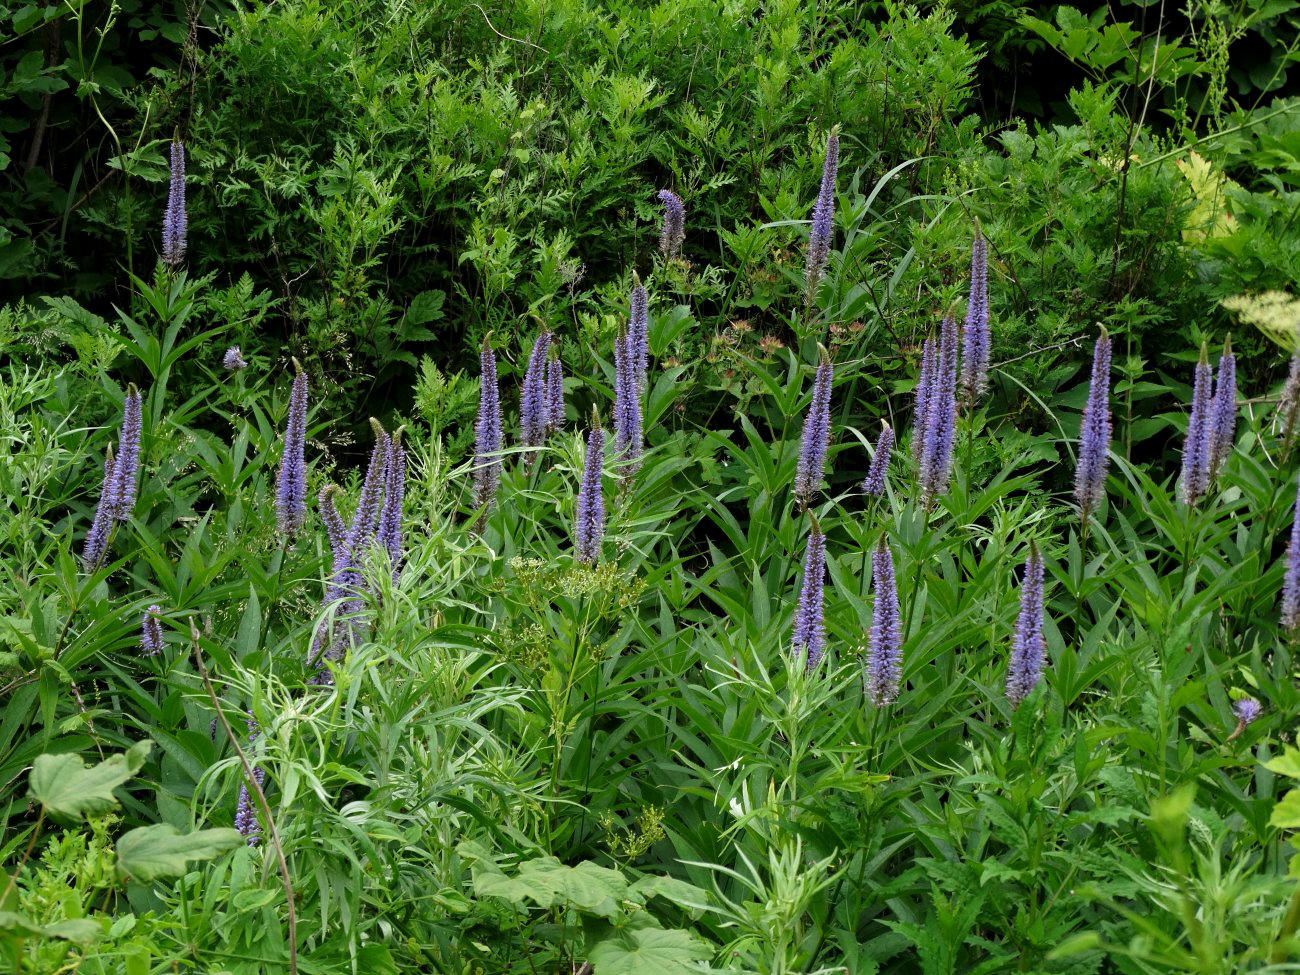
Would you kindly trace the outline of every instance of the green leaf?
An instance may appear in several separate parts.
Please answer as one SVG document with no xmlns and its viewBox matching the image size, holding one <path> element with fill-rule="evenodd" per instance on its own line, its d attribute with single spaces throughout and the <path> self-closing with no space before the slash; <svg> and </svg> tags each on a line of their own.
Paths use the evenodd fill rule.
<svg viewBox="0 0 1300 975">
<path fill-rule="evenodd" d="M 116 807 L 117 803 L 111 792 L 133 776 L 142 766 L 153 743 L 147 740 L 138 743 L 125 753 L 114 755 L 94 766 L 87 767 L 77 754 L 44 754 L 36 757 L 29 778 L 29 795 L 54 815 L 76 818 L 84 814 L 101 813 Z"/>
<path fill-rule="evenodd" d="M 1270 817 L 1269 824 L 1281 828 L 1300 828 L 1300 789 L 1292 789 L 1275 806 Z"/>
<path fill-rule="evenodd" d="M 675 929 L 642 928 L 621 932 L 592 946 L 588 957 L 596 975 L 694 975 L 701 970 L 694 962 L 708 959 L 713 952 L 697 938 L 687 931 Z"/>
<path fill-rule="evenodd" d="M 20 914 L 10 911 L 0 911 L 0 931 L 13 931 L 25 936 L 45 937 L 71 941 L 77 944 L 89 945 L 103 938 L 105 925 L 99 921 L 87 918 L 65 920 L 41 926 Z"/>
<path fill-rule="evenodd" d="M 121 872 L 140 882 L 181 875 L 188 861 L 211 859 L 239 845 L 245 839 L 237 830 L 226 828 L 207 829 L 181 835 L 171 824 L 157 824 L 130 830 L 117 843 L 118 867 Z"/>
<path fill-rule="evenodd" d="M 558 901 L 586 912 L 612 918 L 619 914 L 619 901 L 626 897 L 629 883 L 619 872 L 585 861 L 574 867 L 567 867 L 553 857 L 543 857 L 521 863 L 517 877 L 510 877 L 491 867 L 484 869 L 475 868 L 473 874 L 474 889 L 480 896 L 496 896 L 520 905 L 528 898 L 541 907 L 550 908 Z"/>
<path fill-rule="evenodd" d="M 1265 768 L 1278 774 L 1292 778 L 1300 778 L 1300 747 L 1288 746 L 1283 753 L 1267 762 L 1263 763 Z"/>
</svg>

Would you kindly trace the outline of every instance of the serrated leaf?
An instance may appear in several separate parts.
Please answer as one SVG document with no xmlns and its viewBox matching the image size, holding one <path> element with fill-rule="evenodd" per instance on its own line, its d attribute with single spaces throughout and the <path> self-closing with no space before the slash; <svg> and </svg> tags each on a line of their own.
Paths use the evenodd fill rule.
<svg viewBox="0 0 1300 975">
<path fill-rule="evenodd" d="M 1281 828 L 1300 828 L 1300 789 L 1293 789 L 1283 796 L 1274 808 L 1270 817 L 1269 824 Z"/>
<path fill-rule="evenodd" d="M 676 929 L 642 928 L 621 932 L 594 945 L 590 950 L 588 958 L 593 967 L 595 975 L 694 975 L 700 971 L 699 966 L 693 963 L 711 958 L 712 950 L 689 932 Z"/>
<path fill-rule="evenodd" d="M 1263 763 L 1265 768 L 1278 774 L 1292 778 L 1300 778 L 1300 749 L 1290 745 L 1283 753 L 1267 762 Z"/>
<path fill-rule="evenodd" d="M 114 755 L 94 766 L 86 766 L 80 757 L 74 754 L 44 754 L 36 757 L 29 778 L 29 796 L 43 805 L 46 811 L 55 815 L 75 818 L 83 815 L 104 812 L 118 805 L 111 792 L 133 776 L 142 766 L 153 743 L 147 740 L 138 743 L 126 752 Z"/>
<path fill-rule="evenodd" d="M 171 824 L 157 824 L 131 830 L 120 838 L 117 844 L 118 866 L 121 872 L 140 882 L 148 882 L 159 878 L 183 875 L 187 861 L 211 859 L 239 845 L 245 839 L 237 830 L 226 828 L 207 829 L 181 835 Z"/>
</svg>

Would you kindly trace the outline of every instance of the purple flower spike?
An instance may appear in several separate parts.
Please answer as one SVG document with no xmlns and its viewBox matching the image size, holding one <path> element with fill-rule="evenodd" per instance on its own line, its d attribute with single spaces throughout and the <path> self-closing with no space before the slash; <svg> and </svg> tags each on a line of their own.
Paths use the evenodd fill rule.
<svg viewBox="0 0 1300 975">
<path fill-rule="evenodd" d="M 872 555 L 872 583 L 875 599 L 868 645 L 866 682 L 868 696 L 875 706 L 882 707 L 893 703 L 897 698 L 901 677 L 901 652 L 902 640 L 899 605 L 892 554 L 883 536 Z"/>
<path fill-rule="evenodd" d="M 375 539 L 375 533 L 384 487 L 387 481 L 391 444 L 390 438 L 376 419 L 372 417 L 370 421 L 376 439 L 359 499 L 347 537 L 347 545 L 352 559 L 355 563 Z"/>
<path fill-rule="evenodd" d="M 833 369 L 828 352 L 819 344 L 819 364 L 815 373 L 811 400 L 805 419 L 794 485 L 794 494 L 801 506 L 807 507 L 823 478 L 826 458 L 830 440 L 830 403 L 833 378 Z"/>
<path fill-rule="evenodd" d="M 1212 482 L 1216 480 L 1223 462 L 1231 452 L 1234 445 L 1237 407 L 1236 398 L 1236 361 L 1228 339 L 1218 364 L 1214 395 L 1207 420 L 1208 458 L 1208 480 Z"/>
<path fill-rule="evenodd" d="M 521 390 L 520 413 L 522 445 L 529 448 L 539 448 L 544 442 L 547 423 L 547 414 L 545 376 L 547 356 L 552 334 L 548 331 L 543 331 L 538 335 L 529 358 Z"/>
<path fill-rule="evenodd" d="M 251 795 L 246 783 L 241 783 L 234 819 L 234 828 L 245 837 L 247 845 L 254 846 L 259 842 L 261 827 Z M 257 723 L 250 717 L 248 721 L 248 735 L 246 751 L 251 751 L 258 736 Z M 264 788 L 265 772 L 262 768 L 254 766 L 251 771 L 259 789 Z"/>
<path fill-rule="evenodd" d="M 1085 524 L 1102 499 L 1108 464 L 1108 453 L 1111 431 L 1109 399 L 1111 360 L 1111 341 L 1104 327 L 1095 343 L 1089 392 L 1082 416 L 1079 451 L 1075 487 L 1075 499 L 1079 506 L 1081 517 Z"/>
<path fill-rule="evenodd" d="M 1243 728 L 1257 719 L 1262 711 L 1262 705 L 1258 700 L 1252 697 L 1244 697 L 1234 702 L 1232 707 L 1234 714 Z"/>
<path fill-rule="evenodd" d="M 97 570 L 102 563 L 107 550 L 109 535 L 113 519 L 111 513 L 114 503 L 113 497 L 115 488 L 115 462 L 111 444 L 107 451 L 100 491 L 100 496 L 91 526 L 84 543 L 82 558 L 83 568 L 90 573 Z"/>
<path fill-rule="evenodd" d="M 1284 440 L 1288 440 L 1296 425 L 1297 413 L 1300 413 L 1300 353 L 1291 358 L 1288 378 L 1283 386 L 1277 408 L 1278 425 L 1282 433 Z"/>
<path fill-rule="evenodd" d="M 1181 483 L 1182 501 L 1189 506 L 1194 506 L 1208 489 L 1211 392 L 1212 378 L 1205 348 L 1203 344 L 1200 356 L 1195 368 L 1193 392 L 1187 436 L 1183 456 Z"/>
<path fill-rule="evenodd" d="M 333 570 L 337 570 L 346 558 L 347 548 L 347 529 L 338 511 L 334 498 L 339 492 L 337 485 L 329 484 L 322 489 L 318 496 L 318 509 L 325 526 L 331 550 Z"/>
<path fill-rule="evenodd" d="M 1019 705 L 1032 691 L 1040 680 L 1044 668 L 1046 649 L 1043 627 L 1044 604 L 1043 600 L 1044 564 L 1036 545 L 1031 543 L 1029 555 L 1025 563 L 1020 591 L 1020 611 L 1013 640 L 1005 692 L 1014 707 Z"/>
<path fill-rule="evenodd" d="M 575 511 L 575 558 L 581 564 L 593 566 L 598 562 L 605 529 L 605 514 L 602 487 L 602 472 L 604 456 L 604 432 L 597 417 L 593 415 L 593 420 L 587 443 L 585 459 Z"/>
<path fill-rule="evenodd" d="M 150 605 L 142 616 L 141 625 L 141 647 L 146 656 L 152 656 L 162 652 L 164 641 L 160 623 L 161 607 L 157 605 Z"/>
<path fill-rule="evenodd" d="M 394 583 L 398 580 L 403 559 L 403 538 L 402 523 L 406 470 L 405 454 L 401 442 L 403 428 L 399 428 L 390 438 L 383 506 L 380 511 L 376 535 L 377 542 L 384 549 L 388 556 Z"/>
<path fill-rule="evenodd" d="M 223 357 L 223 367 L 228 371 L 240 371 L 247 367 L 247 363 L 242 357 L 241 351 L 239 346 L 231 346 L 226 351 Z"/>
<path fill-rule="evenodd" d="M 307 411 L 307 379 L 298 362 L 294 359 L 295 376 L 292 385 L 280 467 L 277 480 L 275 506 L 279 531 L 287 537 L 296 534 L 304 525 L 306 510 L 306 480 L 304 455 Z"/>
<path fill-rule="evenodd" d="M 1293 512 L 1293 521 L 1283 575 L 1281 623 L 1289 635 L 1294 635 L 1300 627 L 1300 492 L 1298 492 Z"/>
<path fill-rule="evenodd" d="M 990 364 L 991 344 L 987 283 L 987 244 L 977 224 L 972 246 L 969 295 L 962 340 L 963 347 L 960 385 L 963 401 L 971 408 L 987 390 Z"/>
<path fill-rule="evenodd" d="M 933 499 L 947 490 L 951 473 L 953 444 L 956 424 L 957 332 L 955 320 L 949 317 L 942 324 L 932 383 L 925 395 L 925 425 L 919 459 L 920 481 L 924 503 L 927 508 Z"/>
<path fill-rule="evenodd" d="M 554 432 L 562 429 L 565 421 L 565 409 L 563 385 L 563 369 L 559 354 L 558 342 L 552 342 L 547 359 L 545 377 L 547 432 Z"/>
<path fill-rule="evenodd" d="M 124 401 L 117 456 L 115 461 L 112 517 L 119 521 L 129 520 L 135 504 L 137 489 L 137 477 L 140 453 L 140 441 L 142 426 L 142 396 L 132 383 L 128 388 Z"/>
<path fill-rule="evenodd" d="M 665 260 L 679 258 L 684 240 L 685 206 L 680 197 L 668 189 L 661 189 L 656 196 L 663 205 L 663 213 L 660 237 L 660 250 Z"/>
<path fill-rule="evenodd" d="M 183 144 L 178 140 L 173 140 L 170 146 L 170 170 L 169 189 L 163 222 L 163 240 L 162 257 L 165 264 L 174 270 L 184 261 L 187 236 L 187 219 L 185 193 L 185 153 Z"/>
<path fill-rule="evenodd" d="M 479 411 L 475 429 L 475 454 L 473 474 L 474 492 L 474 505 L 486 512 L 493 504 L 501 477 L 502 422 L 496 364 L 493 352 L 485 336 L 480 351 L 481 382 Z"/>
<path fill-rule="evenodd" d="M 886 487 L 888 469 L 894 443 L 894 431 L 888 424 L 885 424 L 876 444 L 874 455 L 862 485 L 862 490 L 865 495 L 872 497 L 879 497 L 884 495 Z"/>
<path fill-rule="evenodd" d="M 828 139 L 819 192 L 812 212 L 810 236 L 806 252 L 805 281 L 805 302 L 811 305 L 815 297 L 817 288 L 827 266 L 833 229 L 835 187 L 838 167 L 839 143 L 837 130 L 833 129 Z"/>
<path fill-rule="evenodd" d="M 923 342 L 919 374 L 915 389 L 915 400 L 913 430 L 911 446 L 914 457 L 919 461 L 925 441 L 925 432 L 928 422 L 929 408 L 934 396 L 938 369 L 936 344 L 934 338 L 928 338 Z"/>
<path fill-rule="evenodd" d="M 825 540 L 817 520 L 812 518 L 812 527 L 807 544 L 803 566 L 803 577 L 793 625 L 792 648 L 796 660 L 803 659 L 808 670 L 814 669 L 822 658 L 826 644 L 824 625 Z"/>
<path fill-rule="evenodd" d="M 630 332 L 616 337 L 614 350 L 615 366 L 614 441 L 615 458 L 620 462 L 621 474 L 624 478 L 630 477 L 638 467 L 643 450 L 643 425 L 639 389 L 637 384 L 633 338 Z"/>
<path fill-rule="evenodd" d="M 638 393 L 644 392 L 647 378 L 649 357 L 648 342 L 648 300 L 646 291 L 634 271 L 634 286 L 631 293 L 627 334 L 627 343 L 630 363 L 634 371 Z"/>
</svg>

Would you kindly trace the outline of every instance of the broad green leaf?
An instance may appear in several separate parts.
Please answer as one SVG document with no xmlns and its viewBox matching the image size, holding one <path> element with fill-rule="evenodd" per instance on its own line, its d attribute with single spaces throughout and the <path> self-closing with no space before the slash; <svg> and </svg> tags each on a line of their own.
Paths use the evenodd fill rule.
<svg viewBox="0 0 1300 975">
<path fill-rule="evenodd" d="M 1283 753 L 1267 762 L 1263 763 L 1265 768 L 1278 774 L 1293 778 L 1300 778 L 1300 747 L 1288 746 Z"/>
<path fill-rule="evenodd" d="M 0 931 L 12 931 L 24 936 L 55 938 L 87 946 L 103 938 L 105 925 L 101 922 L 90 918 L 70 919 L 41 925 L 20 914 L 10 911 L 0 911 Z"/>
<path fill-rule="evenodd" d="M 544 909 L 560 902 L 587 912 L 611 918 L 619 914 L 619 901 L 626 897 L 629 883 L 619 872 L 585 861 L 574 867 L 567 867 L 552 857 L 543 857 L 521 863 L 518 876 L 510 877 L 494 870 L 474 869 L 473 880 L 475 892 L 481 895 L 501 897 L 515 904 L 521 904 L 528 898 Z"/>
<path fill-rule="evenodd" d="M 182 874 L 188 861 L 211 859 L 239 845 L 245 839 L 237 830 L 226 828 L 207 829 L 181 835 L 171 824 L 157 824 L 131 830 L 119 839 L 117 844 L 118 866 L 123 873 L 138 881 L 147 882 L 164 877 L 178 876 Z"/>
<path fill-rule="evenodd" d="M 1283 829 L 1300 828 L 1300 789 L 1292 789 L 1275 806 L 1270 817 L 1269 824 Z"/>
<path fill-rule="evenodd" d="M 701 970 L 695 963 L 709 958 L 713 954 L 710 949 L 689 932 L 675 929 L 642 928 L 619 933 L 598 943 L 591 948 L 588 958 L 596 975 L 694 975 Z"/>
<path fill-rule="evenodd" d="M 94 766 L 87 767 L 77 754 L 44 754 L 36 757 L 29 778 L 29 796 L 44 806 L 47 811 L 55 815 L 76 818 L 86 814 L 101 813 L 118 805 L 111 792 L 133 776 L 142 766 L 153 743 L 147 740 L 138 743 L 126 752 L 114 755 Z"/>
</svg>

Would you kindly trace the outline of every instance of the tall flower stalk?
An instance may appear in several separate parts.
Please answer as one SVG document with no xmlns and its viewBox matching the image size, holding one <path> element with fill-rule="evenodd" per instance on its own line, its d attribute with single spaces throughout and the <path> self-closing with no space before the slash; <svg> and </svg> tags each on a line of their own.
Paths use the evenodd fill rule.
<svg viewBox="0 0 1300 975">
<path fill-rule="evenodd" d="M 156 655 L 162 651 L 164 646 L 164 640 L 160 620 L 162 611 L 160 606 L 155 604 L 148 607 L 142 615 L 141 622 L 141 648 L 145 655 L 150 656 Z"/>
<path fill-rule="evenodd" d="M 925 432 L 927 428 L 930 406 L 935 397 L 938 371 L 937 344 L 933 337 L 929 337 L 923 342 L 920 363 L 919 374 L 914 393 L 914 406 L 913 429 L 911 444 L 913 456 L 919 463 L 925 443 Z"/>
<path fill-rule="evenodd" d="M 1235 437 L 1237 405 L 1236 362 L 1229 338 L 1225 343 L 1217 368 L 1214 393 L 1207 420 L 1207 448 L 1208 482 L 1213 483 L 1217 480 L 1222 464 L 1233 448 Z"/>
<path fill-rule="evenodd" d="M 142 397 L 136 386 L 130 383 L 124 397 L 116 454 L 110 447 L 107 453 L 99 499 L 94 517 L 83 548 L 82 560 L 85 570 L 93 572 L 101 566 L 107 553 L 114 522 L 124 522 L 130 519 L 136 499 L 142 425 Z"/>
<path fill-rule="evenodd" d="M 682 245 L 684 241 L 685 207 L 680 197 L 669 189 L 661 189 L 656 196 L 663 206 L 663 211 L 660 236 L 660 251 L 663 257 L 668 260 L 680 258 Z"/>
<path fill-rule="evenodd" d="M 1089 390 L 1082 417 L 1079 450 L 1075 483 L 1075 496 L 1085 528 L 1091 514 L 1095 511 L 1103 496 L 1108 463 L 1108 453 L 1111 434 L 1109 403 L 1111 360 L 1111 340 L 1104 327 L 1095 343 Z"/>
<path fill-rule="evenodd" d="M 389 440 L 383 503 L 379 515 L 376 531 L 376 543 L 386 552 L 394 581 L 398 581 L 404 557 L 402 521 L 405 489 L 406 463 L 402 440 L 403 428 L 399 427 L 392 435 Z"/>
<path fill-rule="evenodd" d="M 552 341 L 548 355 L 545 377 L 546 417 L 547 433 L 555 432 L 563 428 L 565 420 L 565 407 L 563 385 L 563 368 L 559 355 L 558 342 Z"/>
<path fill-rule="evenodd" d="M 1006 682 L 1006 693 L 1014 708 L 1019 705 L 1033 690 L 1041 678 L 1046 660 L 1046 646 L 1043 632 L 1044 614 L 1043 590 L 1044 582 L 1044 564 L 1036 544 L 1031 543 L 1029 554 L 1024 566 L 1020 592 L 1020 609 L 1013 640 Z"/>
<path fill-rule="evenodd" d="M 588 437 L 584 464 L 575 509 L 574 539 L 576 560 L 581 564 L 594 566 L 599 560 L 605 528 L 605 514 L 602 484 L 602 474 L 604 455 L 604 432 L 593 410 L 592 426 Z"/>
<path fill-rule="evenodd" d="M 1300 490 L 1298 490 L 1293 512 L 1293 521 L 1288 546 L 1286 550 L 1281 602 L 1281 624 L 1289 636 L 1293 638 L 1300 629 Z"/>
<path fill-rule="evenodd" d="M 1180 489 L 1182 500 L 1188 506 L 1194 506 L 1207 491 L 1209 484 L 1209 455 L 1212 376 L 1205 347 L 1203 343 L 1194 373 L 1193 393 L 1187 435 L 1183 455 Z"/>
<path fill-rule="evenodd" d="M 805 306 L 812 307 L 817 289 L 827 267 L 833 228 L 834 204 L 839 152 L 838 127 L 829 134 L 819 190 L 812 212 L 810 234 L 805 257 Z"/>
<path fill-rule="evenodd" d="M 647 381 L 649 359 L 648 336 L 648 297 L 646 291 L 639 278 L 634 271 L 634 283 L 630 298 L 626 341 L 629 361 L 636 381 L 637 393 L 644 393 Z"/>
<path fill-rule="evenodd" d="M 474 500 L 475 507 L 483 510 L 479 526 L 494 503 L 501 477 L 502 419 L 495 357 L 488 337 L 484 337 L 480 351 L 481 380 L 479 409 L 475 429 L 475 448 L 473 472 Z"/>
<path fill-rule="evenodd" d="M 537 337 L 531 351 L 521 390 L 520 415 L 522 445 L 527 448 L 537 448 L 544 444 L 548 418 L 545 375 L 548 351 L 551 340 L 551 332 L 543 331 Z"/>
<path fill-rule="evenodd" d="M 794 495 L 801 506 L 806 508 L 810 503 L 824 476 L 826 458 L 830 440 L 830 404 L 833 379 L 833 367 L 827 350 L 819 344 L 819 363 L 814 376 L 812 394 L 804 423 L 793 491 Z"/>
<path fill-rule="evenodd" d="M 971 408 L 987 390 L 991 350 L 991 337 L 988 300 L 987 271 L 987 244 L 977 223 L 972 247 L 969 294 L 962 341 L 962 364 L 960 382 L 962 399 Z"/>
<path fill-rule="evenodd" d="M 286 537 L 296 534 L 304 525 L 306 510 L 305 442 L 308 392 L 307 378 L 297 359 L 292 359 L 295 375 L 291 389 L 287 421 L 283 441 L 281 462 L 277 478 L 275 504 L 278 530 Z"/>
<path fill-rule="evenodd" d="M 256 845 L 260 839 L 261 828 L 247 783 L 241 783 L 238 795 L 233 827 L 245 837 L 246 843 L 250 846 Z M 259 729 L 254 719 L 250 716 L 247 720 L 248 735 L 246 747 L 250 752 L 258 737 Z M 265 770 L 255 765 L 251 773 L 259 789 L 264 788 Z"/>
<path fill-rule="evenodd" d="M 886 538 L 882 536 L 872 555 L 872 582 L 875 598 L 868 644 L 866 683 L 868 697 L 877 708 L 887 706 L 897 699 L 901 678 L 901 657 L 902 637 L 899 603 L 893 559 Z"/>
<path fill-rule="evenodd" d="M 863 493 L 870 497 L 879 497 L 884 495 L 886 489 L 888 469 L 894 444 L 894 431 L 886 422 L 876 443 L 875 451 L 862 486 Z"/>
<path fill-rule="evenodd" d="M 625 479 L 631 476 L 639 466 L 643 451 L 643 424 L 640 395 L 635 362 L 636 354 L 634 337 L 630 331 L 616 336 L 614 349 L 615 369 L 615 396 L 613 422 L 615 460 L 620 466 L 620 475 Z"/>
<path fill-rule="evenodd" d="M 947 490 L 951 474 L 957 407 L 956 394 L 957 372 L 957 328 L 954 320 L 949 316 L 943 320 L 931 384 L 925 394 L 925 426 L 922 433 L 919 461 L 920 484 L 924 506 L 928 508 L 933 499 Z"/>
<path fill-rule="evenodd" d="M 187 244 L 187 214 L 185 192 L 185 152 L 183 143 L 177 138 L 170 143 L 169 156 L 169 187 L 163 222 L 163 236 L 162 259 L 167 266 L 174 270 L 183 263 Z"/>
<path fill-rule="evenodd" d="M 824 616 L 825 539 L 817 519 L 811 518 L 812 526 L 807 543 L 803 565 L 803 577 L 794 619 L 791 646 L 796 660 L 803 660 L 808 670 L 814 669 L 822 658 L 826 646 Z"/>
</svg>

